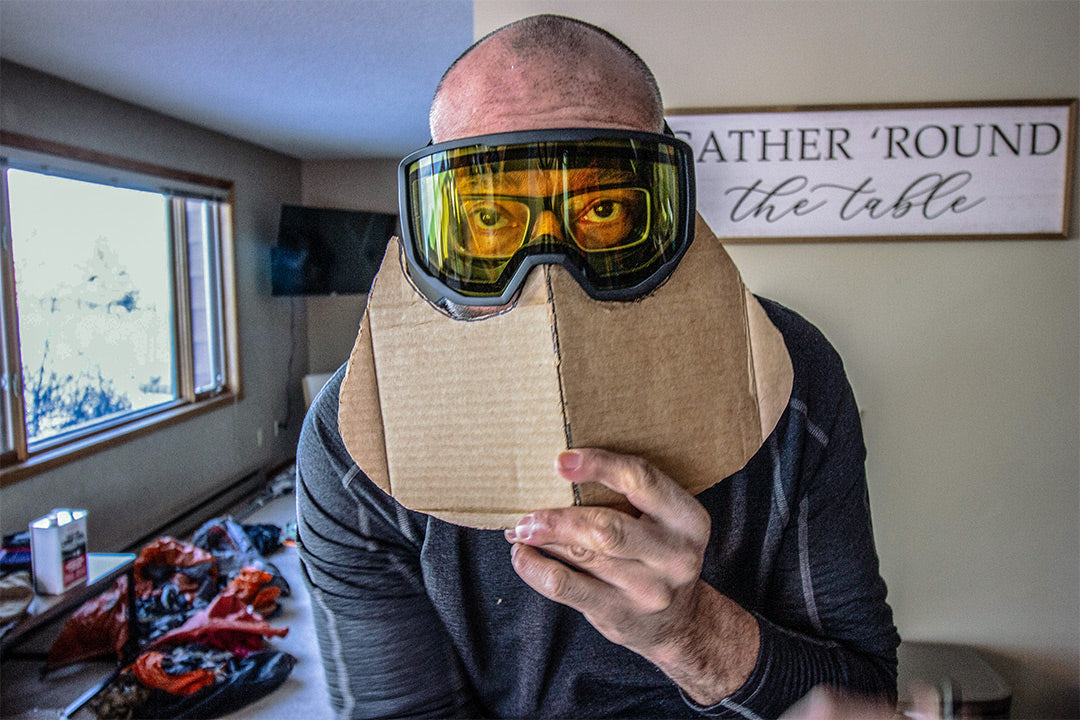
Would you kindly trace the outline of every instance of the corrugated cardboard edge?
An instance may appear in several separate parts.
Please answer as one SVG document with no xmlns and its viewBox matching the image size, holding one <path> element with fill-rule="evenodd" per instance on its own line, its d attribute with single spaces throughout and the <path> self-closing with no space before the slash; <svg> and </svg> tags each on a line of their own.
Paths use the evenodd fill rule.
<svg viewBox="0 0 1080 720">
<path fill-rule="evenodd" d="M 521 512 L 506 513 L 492 512 L 473 513 L 439 509 L 427 512 L 433 516 L 441 520 L 454 524 L 484 530 L 500 530 L 515 527 L 525 513 Z"/>
<path fill-rule="evenodd" d="M 386 493 L 392 494 L 384 434 L 376 368 L 371 337 L 370 314 L 365 310 L 357 339 L 353 347 L 339 394 L 339 431 L 350 455 L 368 478 Z M 374 283 L 371 292 L 376 292 Z"/>
<path fill-rule="evenodd" d="M 782 336 L 773 324 L 754 295 L 744 286 L 751 357 L 750 370 L 755 386 L 761 424 L 762 442 L 773 432 L 789 402 L 793 386 L 793 365 Z"/>
</svg>

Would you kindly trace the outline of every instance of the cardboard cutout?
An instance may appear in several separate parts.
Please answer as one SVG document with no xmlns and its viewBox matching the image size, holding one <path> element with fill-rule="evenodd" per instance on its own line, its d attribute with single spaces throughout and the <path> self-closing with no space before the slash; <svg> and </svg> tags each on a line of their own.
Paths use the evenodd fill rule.
<svg viewBox="0 0 1080 720">
<path fill-rule="evenodd" d="M 644 457 L 695 495 L 743 467 L 773 430 L 790 397 L 793 370 L 782 338 L 745 286 L 726 252 L 699 215 L 693 242 L 668 282 L 649 295 L 633 302 L 602 302 L 590 299 L 561 266 L 540 266 L 529 275 L 514 309 L 475 322 L 451 319 L 429 304 L 410 284 L 402 267 L 397 239 L 391 241 L 375 281 L 341 389 L 339 425 L 348 452 L 371 480 L 407 507 L 456 523 L 481 528 L 511 528 L 521 516 L 535 509 L 582 504 L 620 505 L 624 498 L 597 484 L 572 485 L 555 473 L 554 460 L 560 451 L 574 447 L 599 447 Z"/>
</svg>

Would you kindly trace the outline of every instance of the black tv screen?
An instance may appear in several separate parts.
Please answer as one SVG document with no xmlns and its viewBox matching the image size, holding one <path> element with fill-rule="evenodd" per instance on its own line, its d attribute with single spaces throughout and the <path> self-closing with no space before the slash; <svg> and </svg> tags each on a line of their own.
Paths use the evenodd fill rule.
<svg viewBox="0 0 1080 720">
<path fill-rule="evenodd" d="M 273 295 L 310 295 L 363 294 L 368 292 L 381 261 L 388 241 L 396 229 L 396 215 L 385 213 L 282 205 L 277 246 L 271 249 L 271 282 Z"/>
</svg>

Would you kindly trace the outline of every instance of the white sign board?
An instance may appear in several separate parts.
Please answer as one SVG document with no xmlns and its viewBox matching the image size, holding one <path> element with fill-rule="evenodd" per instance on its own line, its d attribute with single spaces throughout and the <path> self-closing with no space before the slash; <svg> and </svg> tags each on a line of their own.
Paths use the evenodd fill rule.
<svg viewBox="0 0 1080 720">
<path fill-rule="evenodd" d="M 697 184 L 697 208 L 717 235 L 730 242 L 772 242 L 784 240 L 900 238 L 1067 238 L 1075 151 L 1077 100 L 833 107 L 764 110 L 672 110 L 666 116 L 671 129 L 693 147 Z"/>
</svg>

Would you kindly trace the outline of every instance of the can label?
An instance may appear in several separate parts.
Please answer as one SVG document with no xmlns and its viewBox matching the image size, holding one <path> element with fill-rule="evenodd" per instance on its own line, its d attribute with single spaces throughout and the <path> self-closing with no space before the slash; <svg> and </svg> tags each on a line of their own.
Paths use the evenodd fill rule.
<svg viewBox="0 0 1080 720">
<path fill-rule="evenodd" d="M 31 556 L 36 591 L 45 594 L 60 594 L 77 585 L 86 582 L 88 575 L 87 552 L 86 512 L 82 510 L 54 509 L 50 514 L 30 523 L 31 547 Z"/>
</svg>

